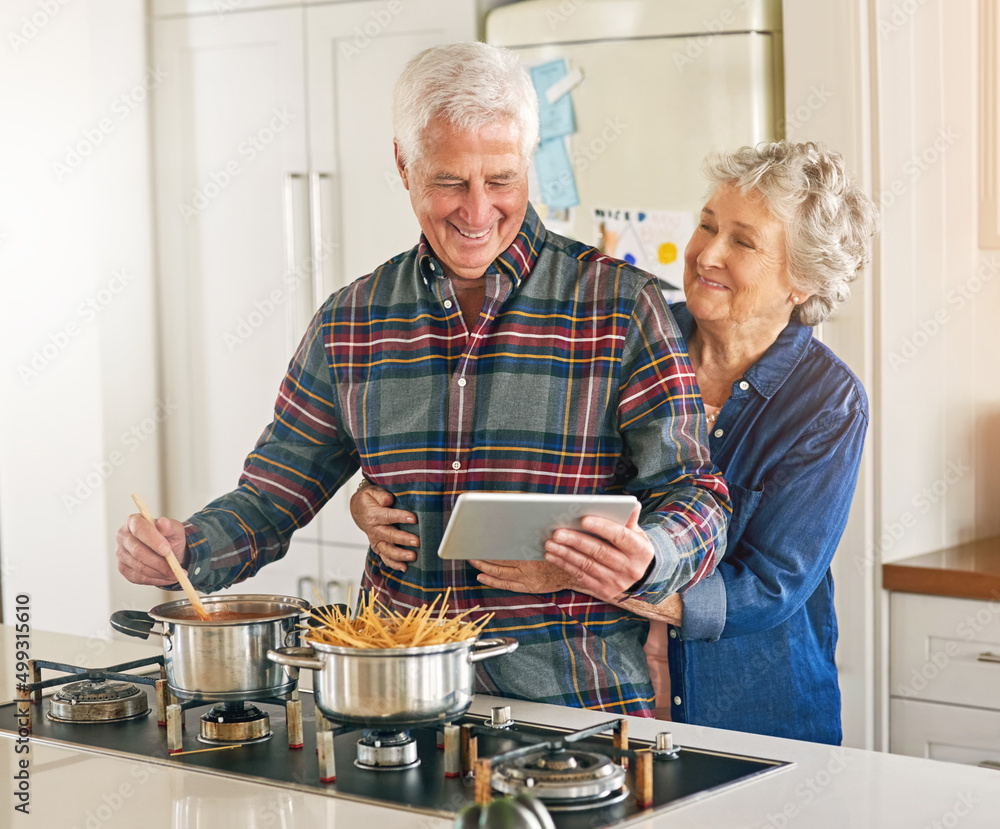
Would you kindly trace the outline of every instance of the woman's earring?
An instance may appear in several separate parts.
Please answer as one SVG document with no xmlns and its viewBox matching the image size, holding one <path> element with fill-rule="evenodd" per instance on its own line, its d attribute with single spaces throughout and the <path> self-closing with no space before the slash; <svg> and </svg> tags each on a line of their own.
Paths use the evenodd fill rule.
<svg viewBox="0 0 1000 829">
<path fill-rule="evenodd" d="M 799 302 L 799 297 L 797 296 L 793 296 L 791 297 L 793 304 L 797 305 Z"/>
</svg>

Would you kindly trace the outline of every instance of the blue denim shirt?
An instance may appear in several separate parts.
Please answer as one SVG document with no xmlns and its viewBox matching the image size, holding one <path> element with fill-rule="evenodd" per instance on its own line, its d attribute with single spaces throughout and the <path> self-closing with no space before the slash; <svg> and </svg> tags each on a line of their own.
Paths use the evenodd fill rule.
<svg viewBox="0 0 1000 829">
<path fill-rule="evenodd" d="M 868 421 L 867 396 L 858 378 L 827 347 L 813 339 L 811 328 L 792 321 L 760 359 L 732 386 L 731 395 L 710 431 L 710 454 L 729 484 L 733 513 L 726 552 L 715 573 L 683 593 L 683 625 L 671 630 L 668 647 L 673 720 L 689 723 L 834 744 L 841 743 L 840 696 L 834 656 L 837 636 L 832 577 L 829 566 L 845 526 L 857 478 Z M 670 307 L 687 340 L 697 326 L 683 302 Z"/>
</svg>

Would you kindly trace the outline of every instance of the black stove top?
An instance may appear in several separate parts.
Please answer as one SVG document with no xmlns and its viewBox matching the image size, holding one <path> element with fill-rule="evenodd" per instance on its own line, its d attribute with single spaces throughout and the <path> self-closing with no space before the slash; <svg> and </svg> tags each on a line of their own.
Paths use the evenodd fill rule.
<svg viewBox="0 0 1000 829">
<path fill-rule="evenodd" d="M 156 698 L 146 679 L 141 688 L 150 695 L 150 714 L 129 719 L 97 723 L 54 720 L 47 716 L 52 699 L 45 697 L 40 705 L 18 701 L 0 705 L 0 732 L 17 733 L 24 704 L 31 707 L 32 739 L 107 754 L 147 760 L 245 780 L 255 779 L 296 789 L 447 817 L 475 800 L 475 781 L 468 775 L 450 777 L 445 774 L 445 752 L 439 747 L 440 732 L 433 728 L 412 728 L 418 762 L 402 769 L 358 768 L 358 742 L 367 736 L 362 729 L 326 724 L 332 728 L 336 774 L 334 782 L 322 782 L 317 754 L 317 718 L 312 695 L 302 691 L 302 748 L 290 749 L 285 707 L 281 700 L 253 701 L 270 719 L 271 738 L 229 747 L 207 746 L 199 737 L 199 718 L 213 706 L 211 702 L 187 704 L 179 753 L 168 753 L 166 728 L 158 723 Z M 621 795 L 603 800 L 604 805 L 551 813 L 558 829 L 598 829 L 622 825 L 633 818 L 646 817 L 786 767 L 788 763 L 681 747 L 672 758 L 652 761 L 652 805 L 642 809 L 636 802 L 632 761 Z M 460 722 L 475 739 L 480 760 L 509 752 L 522 753 L 527 742 L 558 741 L 573 732 L 541 724 L 514 722 L 506 728 L 491 728 L 484 717 L 467 714 Z M 573 741 L 572 750 L 590 754 L 616 756 L 611 731 Z M 632 739 L 627 747 L 631 750 L 652 748 L 651 743 Z"/>
</svg>

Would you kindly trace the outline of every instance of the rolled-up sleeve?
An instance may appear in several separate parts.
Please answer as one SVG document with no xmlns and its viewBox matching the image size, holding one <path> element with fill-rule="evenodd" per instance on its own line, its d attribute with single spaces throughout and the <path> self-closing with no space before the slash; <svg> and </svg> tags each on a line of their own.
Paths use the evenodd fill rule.
<svg viewBox="0 0 1000 829">
<path fill-rule="evenodd" d="M 622 434 L 635 471 L 626 488 L 643 502 L 641 525 L 653 545 L 654 561 L 644 579 L 634 587 L 629 597 L 654 605 L 684 587 L 696 584 L 712 573 L 724 551 L 730 507 L 728 489 L 719 469 L 712 463 L 707 445 L 708 436 L 695 375 L 679 330 L 659 291 L 650 283 L 639 296 L 626 341 L 619 410 Z"/>
</svg>

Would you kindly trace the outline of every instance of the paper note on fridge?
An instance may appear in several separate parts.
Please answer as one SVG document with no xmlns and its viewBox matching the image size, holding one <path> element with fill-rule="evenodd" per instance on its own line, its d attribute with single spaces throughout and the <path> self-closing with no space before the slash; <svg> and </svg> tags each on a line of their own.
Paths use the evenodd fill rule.
<svg viewBox="0 0 1000 829">
<path fill-rule="evenodd" d="M 564 85 L 568 72 L 567 63 L 564 58 L 529 67 L 529 73 L 539 99 L 539 133 L 542 141 L 574 133 L 576 129 L 575 115 L 571 95 L 563 94 L 550 103 L 548 93 L 549 88 L 557 84 Z"/>
<path fill-rule="evenodd" d="M 658 277 L 665 297 L 670 302 L 683 300 L 683 252 L 695 228 L 696 218 L 692 213 L 676 211 L 609 208 L 593 208 L 593 225 L 596 244 L 605 254 L 628 262 Z"/>
<path fill-rule="evenodd" d="M 574 207 L 580 203 L 575 176 L 565 138 L 555 138 L 541 141 L 535 150 L 533 161 L 539 187 L 541 201 L 551 209 L 556 210 Z"/>
</svg>

